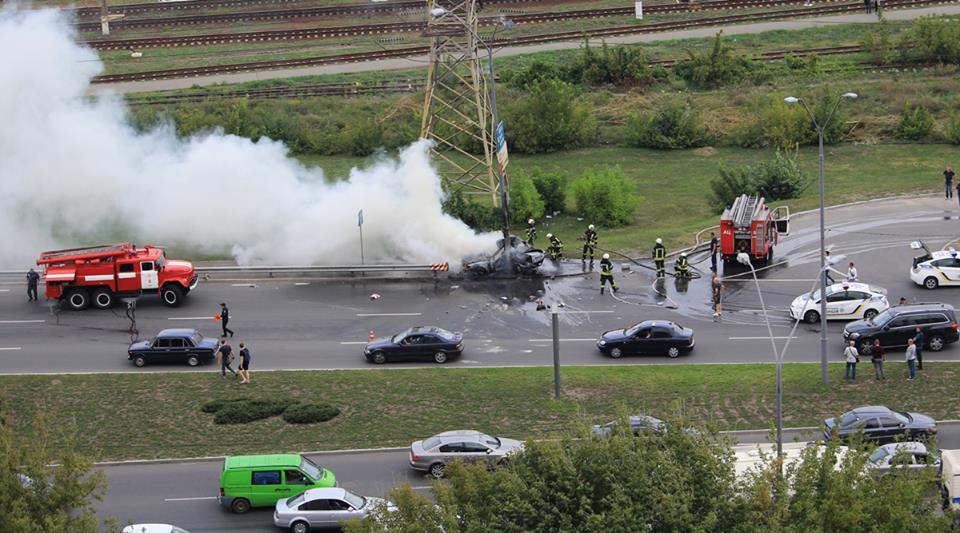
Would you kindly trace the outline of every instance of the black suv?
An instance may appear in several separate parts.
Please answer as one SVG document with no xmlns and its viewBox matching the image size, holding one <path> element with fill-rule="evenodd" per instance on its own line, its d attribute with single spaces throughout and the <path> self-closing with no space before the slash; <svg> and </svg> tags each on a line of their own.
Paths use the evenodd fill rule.
<svg viewBox="0 0 960 533">
<path fill-rule="evenodd" d="M 875 339 L 879 339 L 882 347 L 906 346 L 908 340 L 915 335 L 917 326 L 921 327 L 925 337 L 925 348 L 934 351 L 941 351 L 946 344 L 956 342 L 960 339 L 955 311 L 951 305 L 939 303 L 921 303 L 892 307 L 870 319 L 851 322 L 844 327 L 843 336 L 845 341 L 854 340 L 861 355 L 870 354 L 870 347 Z"/>
</svg>

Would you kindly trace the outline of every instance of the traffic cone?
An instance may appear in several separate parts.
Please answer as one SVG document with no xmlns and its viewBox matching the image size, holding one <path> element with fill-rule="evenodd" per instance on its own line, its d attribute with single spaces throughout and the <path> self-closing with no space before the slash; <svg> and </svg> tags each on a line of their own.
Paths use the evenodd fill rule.
<svg viewBox="0 0 960 533">
<path fill-rule="evenodd" d="M 375 333 L 373 329 L 372 329 L 369 331 L 368 338 L 369 341 L 373 341 L 375 338 Z"/>
</svg>

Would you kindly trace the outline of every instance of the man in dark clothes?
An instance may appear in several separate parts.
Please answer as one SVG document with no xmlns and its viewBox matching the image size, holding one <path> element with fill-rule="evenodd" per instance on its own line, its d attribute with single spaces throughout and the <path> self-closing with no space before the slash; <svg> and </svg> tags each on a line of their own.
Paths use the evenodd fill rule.
<svg viewBox="0 0 960 533">
<path fill-rule="evenodd" d="M 218 350 L 218 357 L 220 361 L 221 369 L 221 378 L 225 380 L 225 373 L 227 369 L 236 376 L 238 376 L 237 372 L 232 368 L 231 363 L 233 358 L 232 347 L 227 342 L 225 338 L 221 340 L 221 344 Z"/>
<path fill-rule="evenodd" d="M 955 175 L 954 171 L 952 170 L 952 166 L 947 166 L 945 171 L 943 172 L 945 189 L 945 199 L 951 199 L 953 196 L 953 179 Z"/>
<path fill-rule="evenodd" d="M 37 292 L 38 288 L 38 284 L 40 276 L 35 270 L 36 269 L 31 268 L 26 276 L 28 287 L 27 286 L 28 297 L 28 301 L 38 301 L 38 296 Z"/>
<path fill-rule="evenodd" d="M 922 350 L 925 337 L 921 327 L 917 326 L 914 338 L 914 342 L 916 347 L 917 369 L 922 371 Z"/>
<path fill-rule="evenodd" d="M 710 247 L 710 254 L 712 267 L 711 268 L 712 272 L 717 272 L 717 255 L 719 252 L 719 240 L 716 236 L 714 232 L 711 232 Z"/>
<path fill-rule="evenodd" d="M 222 336 L 225 337 L 228 335 L 233 338 L 234 332 L 228 328 L 229 315 L 229 311 L 225 303 L 221 303 L 220 319 L 222 328 Z"/>
</svg>

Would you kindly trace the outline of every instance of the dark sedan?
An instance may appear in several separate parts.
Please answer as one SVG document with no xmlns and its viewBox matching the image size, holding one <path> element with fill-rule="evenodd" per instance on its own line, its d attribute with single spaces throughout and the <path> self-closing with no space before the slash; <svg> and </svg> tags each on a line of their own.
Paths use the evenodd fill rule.
<svg viewBox="0 0 960 533">
<path fill-rule="evenodd" d="M 202 363 L 208 363 L 214 359 L 217 346 L 217 340 L 213 338 L 204 338 L 196 329 L 168 329 L 160 332 L 155 338 L 148 340 L 140 340 L 131 344 L 128 349 L 128 358 L 138 367 L 142 367 L 148 364 L 186 364 L 190 366 L 196 366 Z"/>
<path fill-rule="evenodd" d="M 463 337 L 461 333 L 453 333 L 437 327 L 414 327 L 391 337 L 372 341 L 364 347 L 364 356 L 369 363 L 382 364 L 389 361 L 429 360 L 441 364 L 461 355 L 463 348 Z"/>
<path fill-rule="evenodd" d="M 692 329 L 682 327 L 670 321 L 656 321 L 652 320 L 638 323 L 628 328 L 605 332 L 597 343 L 598 349 L 603 353 L 613 358 L 619 358 L 625 355 L 643 354 L 648 355 L 666 355 L 672 358 L 676 358 L 682 353 L 692 350 L 695 344 Z"/>
<path fill-rule="evenodd" d="M 825 439 L 830 439 L 835 429 L 840 439 L 845 441 L 862 431 L 864 440 L 880 443 L 886 443 L 902 440 L 919 440 L 937 434 L 937 428 L 935 420 L 929 416 L 918 413 L 896 411 L 884 406 L 869 406 L 855 409 L 844 414 L 839 419 L 833 418 L 825 420 L 823 432 Z"/>
</svg>

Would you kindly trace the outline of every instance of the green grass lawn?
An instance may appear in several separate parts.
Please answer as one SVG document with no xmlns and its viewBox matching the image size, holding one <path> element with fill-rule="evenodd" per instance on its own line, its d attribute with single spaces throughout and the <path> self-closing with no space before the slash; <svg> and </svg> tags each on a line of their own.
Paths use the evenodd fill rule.
<svg viewBox="0 0 960 533">
<path fill-rule="evenodd" d="M 608 421 L 622 414 L 681 415 L 697 423 L 721 430 L 771 427 L 775 409 L 773 365 L 702 365 L 571 367 L 562 370 L 563 399 L 554 401 L 551 368 L 488 369 L 427 369 L 309 372 L 254 372 L 251 386 L 220 379 L 216 372 L 39 376 L 1 376 L 0 383 L 14 420 L 25 419 L 39 409 L 76 424 L 80 444 L 99 460 L 198 456 L 260 452 L 404 446 L 415 440 L 441 431 L 467 427 L 522 439 L 572 433 L 590 424 Z M 927 413 L 939 419 L 960 418 L 960 408 L 953 398 L 958 367 L 949 363 L 928 363 L 918 382 L 907 382 L 903 363 L 887 363 L 888 381 L 879 383 L 867 378 L 856 384 L 843 383 L 841 365 L 832 365 L 830 386 L 821 385 L 818 365 L 792 364 L 784 365 L 784 410 L 786 427 L 818 426 L 822 419 L 859 405 L 880 404 Z M 212 415 L 201 413 L 200 406 L 213 398 L 289 398 L 332 403 L 343 412 L 330 422 L 297 426 L 275 418 L 242 425 L 214 425 Z"/>
</svg>

